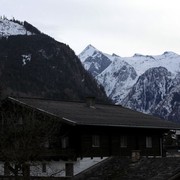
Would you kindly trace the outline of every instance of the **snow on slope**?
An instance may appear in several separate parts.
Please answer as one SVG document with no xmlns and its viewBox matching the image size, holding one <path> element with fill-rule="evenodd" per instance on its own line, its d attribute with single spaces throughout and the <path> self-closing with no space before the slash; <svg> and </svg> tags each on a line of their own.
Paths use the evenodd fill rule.
<svg viewBox="0 0 180 180">
<path fill-rule="evenodd" d="M 125 98 L 125 97 L 129 91 L 129 89 L 133 87 L 133 86 L 136 82 L 136 80 L 148 70 L 151 68 L 163 67 L 167 69 L 172 74 L 171 76 L 172 80 L 180 71 L 180 55 L 177 54 L 172 52 L 164 52 L 162 55 L 154 56 L 147 55 L 147 56 L 136 54 L 132 57 L 124 57 L 126 58 L 119 57 L 115 57 L 119 59 L 119 61 L 125 61 L 128 65 L 132 66 L 137 74 L 137 75 L 136 79 L 132 79 L 128 80 L 128 79 L 124 82 L 123 86 L 119 86 L 119 88 L 115 87 L 110 96 L 117 104 L 121 103 L 123 98 Z M 114 77 L 111 77 L 111 79 L 106 77 L 107 81 L 106 84 L 101 83 L 105 88 L 105 89 L 107 93 L 107 89 L 106 89 L 108 82 L 110 87 L 114 79 L 117 83 L 118 81 L 118 79 Z M 119 93 L 119 97 L 118 99 L 118 95 Z M 111 72 L 112 70 L 109 69 Z M 103 71 L 106 71 L 107 69 L 106 70 Z"/>
<path fill-rule="evenodd" d="M 103 71 L 111 64 L 111 60 L 101 52 L 99 51 L 91 45 L 88 45 L 85 49 L 79 56 L 79 57 L 81 60 L 85 69 L 90 72 L 93 77 L 95 77 Z"/>
<path fill-rule="evenodd" d="M 146 113 L 157 115 L 157 116 L 174 121 L 180 122 L 180 83 L 180 68 L 180 55 L 173 52 L 165 52 L 161 55 L 146 55 L 136 54 L 132 57 L 121 57 L 114 54 L 110 55 L 97 50 L 93 46 L 93 49 L 89 47 L 83 51 L 84 56 L 81 60 L 85 68 L 88 70 L 94 62 L 100 61 L 100 58 L 102 63 L 97 65 L 100 65 L 105 62 L 103 58 L 102 54 L 108 58 L 111 63 L 101 72 L 95 76 L 99 84 L 101 84 L 104 88 L 108 97 L 112 99 L 116 104 L 121 104 L 132 109 Z M 94 51 L 102 53 L 97 59 L 97 53 Z M 88 58 L 88 66 L 85 65 Z"/>
<path fill-rule="evenodd" d="M 121 57 L 115 54 L 109 55 L 111 54 L 104 53 L 104 55 L 110 59 L 112 61 L 113 61 L 117 58 L 121 58 Z"/>
<path fill-rule="evenodd" d="M 22 60 L 23 66 L 27 64 L 27 62 L 31 61 L 31 54 L 26 54 L 28 55 L 20 55 L 22 56 Z"/>
<path fill-rule="evenodd" d="M 136 81 L 137 80 L 137 76 L 136 72 L 132 66 L 131 66 L 126 62 L 119 58 L 115 57 L 112 63 L 100 74 L 97 76 L 96 77 L 96 78 L 100 84 L 102 84 L 105 90 L 107 95 L 113 100 L 117 103 L 120 103 L 123 98 L 127 95 L 130 89 Z"/>
<path fill-rule="evenodd" d="M 95 60 L 99 60 L 101 58 L 102 54 L 108 58 L 111 62 L 108 67 L 101 72 L 95 77 L 98 81 L 104 88 L 106 92 L 107 95 L 111 98 L 117 103 L 121 103 L 122 99 L 126 96 L 129 91 L 133 86 L 136 82 L 138 78 L 148 70 L 148 69 L 158 67 L 163 67 L 167 69 L 168 71 L 172 73 L 172 77 L 170 78 L 174 78 L 180 70 L 180 55 L 177 54 L 173 52 L 165 52 L 161 55 L 146 55 L 136 54 L 132 57 L 121 57 L 115 54 L 111 55 L 101 52 L 91 45 L 89 45 L 79 56 L 86 70 L 89 70 Z M 100 55 L 97 57 L 98 53 Z M 102 62 L 104 61 L 102 58 Z"/>
<path fill-rule="evenodd" d="M 82 62 L 82 63 L 89 57 L 91 57 L 95 55 L 96 53 L 94 52 L 100 52 L 100 53 L 105 55 L 106 57 L 112 61 L 113 61 L 117 58 L 126 62 L 134 68 L 137 73 L 138 76 L 142 75 L 144 72 L 150 68 L 157 67 L 164 67 L 169 71 L 175 76 L 179 71 L 180 73 L 180 55 L 177 54 L 173 52 L 168 51 L 163 53 L 162 55 L 146 55 L 136 54 L 132 57 L 121 57 L 115 54 L 111 55 L 101 52 L 91 45 L 89 45 L 89 47 L 88 45 L 79 56 L 79 57 Z M 89 66 L 84 67 L 88 70 L 88 67 L 90 67 L 90 63 L 89 61 Z"/>
<path fill-rule="evenodd" d="M 80 58 L 81 62 L 83 62 L 89 57 L 93 57 L 93 55 L 97 52 L 99 52 L 99 50 L 98 50 L 94 47 L 92 45 L 88 45 L 79 55 L 78 57 Z"/>
<path fill-rule="evenodd" d="M 32 33 L 31 32 L 26 30 L 24 26 L 17 23 L 11 21 L 7 19 L 0 19 L 0 37 L 3 36 L 5 37 L 13 35 L 32 35 Z"/>
<path fill-rule="evenodd" d="M 154 56 L 146 55 L 146 56 L 144 55 L 136 54 L 132 57 L 127 57 L 122 59 L 125 61 L 129 64 L 134 67 L 138 75 L 139 76 L 143 74 L 144 72 L 150 68 L 157 67 L 164 67 L 169 71 L 175 76 L 180 70 L 180 55 L 177 54 L 172 52 L 165 52 L 161 55 Z"/>
</svg>

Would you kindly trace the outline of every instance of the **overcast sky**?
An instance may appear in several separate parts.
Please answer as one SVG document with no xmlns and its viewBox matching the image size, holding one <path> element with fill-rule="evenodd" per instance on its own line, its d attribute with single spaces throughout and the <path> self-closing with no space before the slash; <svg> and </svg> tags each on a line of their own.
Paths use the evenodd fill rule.
<svg viewBox="0 0 180 180">
<path fill-rule="evenodd" d="M 131 56 L 135 53 L 138 53 L 146 55 L 156 55 L 161 54 L 165 51 L 173 51 L 180 54 L 180 0 L 0 0 L 0 13 L 10 18 L 14 17 L 16 19 L 23 21 L 25 20 L 35 26 L 41 31 L 51 36 L 59 41 L 67 44 L 78 54 L 89 44 L 91 44 L 101 51 L 111 54 L 115 53 L 121 56 Z"/>
</svg>

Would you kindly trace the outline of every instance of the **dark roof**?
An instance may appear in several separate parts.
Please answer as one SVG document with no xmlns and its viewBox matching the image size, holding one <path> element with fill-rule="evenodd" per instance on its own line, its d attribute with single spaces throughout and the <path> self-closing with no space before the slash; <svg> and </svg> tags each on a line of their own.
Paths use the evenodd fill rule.
<svg viewBox="0 0 180 180">
<path fill-rule="evenodd" d="M 180 125 L 164 120 L 152 116 L 128 109 L 118 105 L 108 105 L 96 104 L 95 107 L 87 107 L 86 103 L 78 102 L 73 102 L 57 101 L 41 99 L 23 98 L 13 98 L 9 97 L 9 100 L 22 105 L 26 105 L 59 118 L 66 123 L 74 125 L 85 125 L 106 126 L 129 127 L 147 128 L 168 129 L 180 129 Z"/>
</svg>

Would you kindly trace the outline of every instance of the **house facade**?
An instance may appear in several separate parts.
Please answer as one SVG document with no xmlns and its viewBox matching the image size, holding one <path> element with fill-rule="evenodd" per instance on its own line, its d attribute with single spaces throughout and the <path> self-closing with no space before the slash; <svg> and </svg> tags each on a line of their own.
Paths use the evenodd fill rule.
<svg viewBox="0 0 180 180">
<path fill-rule="evenodd" d="M 6 120 L 6 114 L 12 114 L 11 119 L 12 119 L 16 113 L 16 123 L 22 126 L 25 122 L 25 117 L 33 115 L 33 118 L 28 118 L 33 122 L 29 124 L 35 123 L 39 118 L 41 122 L 48 121 L 46 122 L 52 121 L 52 124 L 48 124 L 50 130 L 46 129 L 47 133 L 51 130 L 51 126 L 54 126 L 57 132 L 52 135 L 47 136 L 46 140 L 43 145 L 43 150 L 37 155 L 37 160 L 44 162 L 60 161 L 69 162 L 76 162 L 78 158 L 88 158 L 100 157 L 100 158 L 112 156 L 146 156 L 161 157 L 165 155 L 163 147 L 163 134 L 172 129 L 180 129 L 180 125 L 179 125 L 166 121 L 125 108 L 121 106 L 113 105 L 96 104 L 89 99 L 87 102 L 75 102 L 55 101 L 42 99 L 24 98 L 15 98 L 9 97 L 1 104 L 1 125 L 3 125 Z M 46 171 L 45 162 L 42 170 Z"/>
</svg>

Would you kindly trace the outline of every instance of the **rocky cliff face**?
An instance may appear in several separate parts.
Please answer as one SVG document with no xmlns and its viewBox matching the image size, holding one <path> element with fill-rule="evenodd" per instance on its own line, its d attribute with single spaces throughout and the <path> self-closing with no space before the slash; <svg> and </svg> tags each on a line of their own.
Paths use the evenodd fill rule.
<svg viewBox="0 0 180 180">
<path fill-rule="evenodd" d="M 154 115 L 158 115 L 159 117 L 163 117 L 165 119 L 171 120 L 176 122 L 180 122 L 180 74 L 176 74 L 178 75 L 172 80 L 169 90 L 169 91 L 165 97 L 157 106 L 154 112 L 153 113 Z"/>
<path fill-rule="evenodd" d="M 122 103 L 123 105 L 132 109 L 140 111 L 148 114 L 152 114 L 171 121 L 179 122 L 180 108 L 180 76 L 178 73 L 174 79 L 172 75 L 166 68 L 162 67 L 157 67 L 159 68 L 152 68 L 148 70 L 142 75 L 140 76 L 138 80 L 132 88 L 128 95 L 123 99 Z"/>
<path fill-rule="evenodd" d="M 129 93 L 123 101 L 122 104 L 133 109 L 147 113 L 151 112 L 156 108 L 157 104 L 163 100 L 169 91 L 170 85 L 172 82 L 171 77 L 171 73 L 167 71 L 167 69 L 163 67 L 160 67 L 156 68 L 151 68 L 141 75 Z"/>
</svg>

